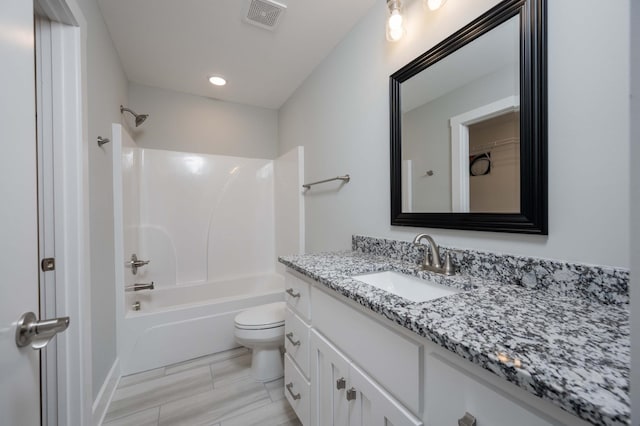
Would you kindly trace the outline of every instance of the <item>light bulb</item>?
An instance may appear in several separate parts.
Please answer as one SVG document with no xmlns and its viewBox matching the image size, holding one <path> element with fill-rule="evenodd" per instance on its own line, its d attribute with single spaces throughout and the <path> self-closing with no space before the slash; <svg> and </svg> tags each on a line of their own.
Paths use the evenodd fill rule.
<svg viewBox="0 0 640 426">
<path fill-rule="evenodd" d="M 397 41 L 401 39 L 405 33 L 405 30 L 403 26 L 404 20 L 401 11 L 401 4 L 399 0 L 389 0 L 388 5 L 390 14 L 386 26 L 386 36 L 387 40 L 393 42 Z"/>
<path fill-rule="evenodd" d="M 395 9 L 396 10 L 393 10 L 388 20 L 388 25 L 390 29 L 401 29 L 402 27 L 403 22 L 403 18 L 399 10 Z"/>
<path fill-rule="evenodd" d="M 434 11 L 438 9 L 443 6 L 446 2 L 446 0 L 423 0 L 423 5 L 427 8 L 432 11 Z"/>
<path fill-rule="evenodd" d="M 404 29 L 402 28 L 389 28 L 387 32 L 387 39 L 394 42 L 399 40 L 403 37 L 404 33 Z"/>
</svg>

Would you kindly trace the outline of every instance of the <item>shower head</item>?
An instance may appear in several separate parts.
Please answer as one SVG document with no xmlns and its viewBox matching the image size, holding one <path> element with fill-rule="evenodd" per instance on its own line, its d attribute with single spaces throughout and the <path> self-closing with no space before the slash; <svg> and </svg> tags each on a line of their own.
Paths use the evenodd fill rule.
<svg viewBox="0 0 640 426">
<path fill-rule="evenodd" d="M 138 127 L 150 116 L 147 114 L 137 114 L 132 110 L 128 108 L 126 108 L 121 105 L 120 108 L 121 113 L 125 112 L 126 111 L 132 114 L 135 118 L 135 126 Z"/>
</svg>

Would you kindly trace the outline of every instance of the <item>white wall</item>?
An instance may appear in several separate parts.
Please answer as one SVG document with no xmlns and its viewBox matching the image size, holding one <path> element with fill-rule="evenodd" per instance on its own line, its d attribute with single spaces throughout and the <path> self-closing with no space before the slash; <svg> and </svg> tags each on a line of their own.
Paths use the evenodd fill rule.
<svg viewBox="0 0 640 426">
<path fill-rule="evenodd" d="M 274 161 L 274 193 L 275 215 L 275 257 L 292 254 L 299 254 L 304 252 L 304 201 L 302 184 L 304 183 L 304 169 L 303 165 L 304 151 L 302 147 L 297 147 L 283 154 Z M 284 274 L 286 268 L 282 264 L 278 263 L 276 268 L 278 272 Z"/>
<path fill-rule="evenodd" d="M 132 127 L 128 128 L 139 147 L 244 157 L 275 159 L 277 155 L 278 145 L 277 110 L 249 106 L 130 83 L 129 88 L 129 107 L 139 114 L 150 114 L 148 120 L 138 128 Z M 128 123 L 133 123 L 131 116 L 127 114 Z"/>
<path fill-rule="evenodd" d="M 439 243 L 445 245 L 624 267 L 629 266 L 629 165 L 627 160 L 629 145 L 629 113 L 628 109 L 629 77 L 628 0 L 608 3 L 606 8 L 594 0 L 548 1 L 549 145 L 549 237 L 448 230 L 429 230 Z M 379 2 L 297 90 L 281 109 L 279 115 L 280 153 L 300 144 L 305 146 L 305 172 L 307 180 L 321 179 L 345 173 L 351 173 L 352 181 L 337 191 L 311 192 L 305 196 L 306 224 L 306 250 L 310 252 L 349 248 L 353 233 L 409 240 L 421 229 L 406 227 L 390 227 L 389 222 L 389 121 L 388 76 L 403 65 L 496 4 L 498 0 L 450 1 L 437 13 L 424 12 L 418 2 L 408 3 L 407 14 L 407 36 L 397 44 L 387 43 L 384 33 L 386 13 L 384 2 Z"/>
<path fill-rule="evenodd" d="M 637 166 L 640 162 L 640 126 L 640 1 L 632 1 L 630 17 L 631 25 L 631 121 L 631 131 L 630 140 L 634 141 L 631 145 L 630 163 L 631 167 L 631 218 L 640 218 L 640 167 Z M 632 334 L 631 341 L 632 345 L 631 390 L 632 424 L 640 424 L 640 226 L 634 223 L 631 229 L 631 280 Z"/>
<path fill-rule="evenodd" d="M 119 105 L 127 102 L 127 80 L 95 0 L 76 0 L 87 20 L 87 79 L 89 166 L 91 278 L 91 315 L 92 339 L 93 397 L 95 398 L 116 358 L 115 279 L 113 231 L 114 227 L 113 216 L 112 147 L 108 144 L 99 149 L 96 143 L 97 136 L 101 136 L 111 138 L 111 124 L 120 121 Z"/>
</svg>

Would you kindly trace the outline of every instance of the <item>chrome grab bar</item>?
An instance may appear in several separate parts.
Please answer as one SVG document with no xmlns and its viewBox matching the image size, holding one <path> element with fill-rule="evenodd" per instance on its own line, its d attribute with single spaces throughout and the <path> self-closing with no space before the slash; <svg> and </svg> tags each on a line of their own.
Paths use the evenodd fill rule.
<svg viewBox="0 0 640 426">
<path fill-rule="evenodd" d="M 332 178 L 323 180 L 305 184 L 301 185 L 304 186 L 302 187 L 308 190 L 311 186 L 337 180 L 340 180 L 346 183 L 350 182 L 350 177 L 348 174 L 343 176 L 339 176 Z"/>
<path fill-rule="evenodd" d="M 286 288 L 286 293 L 288 293 L 291 297 L 298 298 L 300 297 L 300 293 L 295 293 L 293 288 L 288 288 L 287 290 Z"/>
<path fill-rule="evenodd" d="M 146 290 L 154 290 L 154 282 L 150 282 L 152 283 L 136 283 L 132 285 L 128 286 L 125 287 L 125 291 L 128 292 Z"/>
<path fill-rule="evenodd" d="M 294 382 L 289 382 L 291 383 L 286 384 L 286 388 L 289 392 L 294 400 L 298 400 L 302 398 L 301 397 L 300 393 L 294 394 L 292 390 L 294 384 L 292 383 Z"/>
<path fill-rule="evenodd" d="M 293 332 L 290 332 L 286 334 L 287 339 L 295 346 L 299 346 L 301 344 L 300 340 L 294 341 L 293 338 L 294 335 Z"/>
</svg>

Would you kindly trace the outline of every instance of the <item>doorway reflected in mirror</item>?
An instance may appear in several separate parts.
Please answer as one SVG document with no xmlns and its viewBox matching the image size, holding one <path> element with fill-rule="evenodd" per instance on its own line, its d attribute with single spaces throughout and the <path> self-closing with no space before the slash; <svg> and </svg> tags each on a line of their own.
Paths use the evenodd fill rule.
<svg viewBox="0 0 640 426">
<path fill-rule="evenodd" d="M 512 213 L 518 213 L 520 209 L 520 127 L 519 112 L 510 112 L 505 114 L 476 123 L 469 126 L 469 211 L 477 213 L 489 212 Z"/>
</svg>

